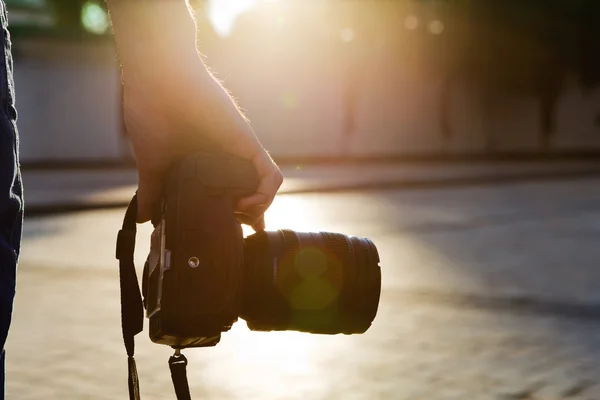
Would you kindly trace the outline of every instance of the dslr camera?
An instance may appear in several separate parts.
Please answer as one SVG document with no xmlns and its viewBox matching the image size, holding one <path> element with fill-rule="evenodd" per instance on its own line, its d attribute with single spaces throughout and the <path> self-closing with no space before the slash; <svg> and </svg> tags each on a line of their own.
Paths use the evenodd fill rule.
<svg viewBox="0 0 600 400">
<path fill-rule="evenodd" d="M 178 350 L 186 348 L 214 346 L 241 316 L 250 329 L 257 331 L 299 331 L 317 334 L 362 334 L 369 328 L 377 313 L 381 286 L 381 276 L 378 251 L 371 240 L 337 233 L 321 232 L 297 232 L 290 230 L 262 231 L 244 238 L 241 226 L 234 214 L 234 205 L 240 198 L 254 193 L 258 184 L 258 176 L 252 164 L 244 159 L 217 152 L 197 152 L 184 157 L 173 165 L 167 177 L 162 200 L 156 210 L 152 221 L 154 228 L 151 238 L 151 249 L 144 268 L 142 282 L 143 307 L 149 320 L 149 335 L 153 342 L 170 346 L 176 350 L 173 362 L 183 357 Z M 135 239 L 135 197 L 127 213 L 117 248 L 117 256 L 121 261 L 121 271 L 123 330 L 126 346 L 142 328 L 140 301 L 137 286 L 132 256 Z M 137 379 L 132 351 L 128 350 L 130 361 L 130 396 L 135 399 Z M 172 375 L 178 398 L 190 398 L 178 393 L 176 375 Z M 135 302 L 138 311 L 132 311 Z"/>
</svg>

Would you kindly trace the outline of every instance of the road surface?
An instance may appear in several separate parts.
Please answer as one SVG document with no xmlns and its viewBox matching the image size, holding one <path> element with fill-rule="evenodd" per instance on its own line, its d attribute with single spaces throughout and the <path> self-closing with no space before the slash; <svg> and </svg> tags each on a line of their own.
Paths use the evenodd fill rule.
<svg viewBox="0 0 600 400">
<path fill-rule="evenodd" d="M 600 180 L 511 184 L 462 188 L 294 195 L 280 196 L 267 216 L 268 227 L 342 232 L 371 238 L 380 249 L 383 287 L 379 312 L 370 331 L 360 336 L 322 336 L 294 333 L 254 333 L 240 320 L 216 348 L 185 351 L 193 399 L 323 399 L 442 400 L 449 399 L 548 400 L 600 400 Z M 26 225 L 13 325 L 7 346 L 7 399 L 119 399 L 127 397 L 126 358 L 120 332 L 119 293 L 114 241 L 124 210 L 106 210 L 30 219 Z M 137 358 L 143 400 L 174 398 L 167 362 L 172 350 L 149 342 L 146 331 L 137 337 Z M 137 251 L 138 269 L 145 256 L 149 227 L 142 227 Z"/>
</svg>

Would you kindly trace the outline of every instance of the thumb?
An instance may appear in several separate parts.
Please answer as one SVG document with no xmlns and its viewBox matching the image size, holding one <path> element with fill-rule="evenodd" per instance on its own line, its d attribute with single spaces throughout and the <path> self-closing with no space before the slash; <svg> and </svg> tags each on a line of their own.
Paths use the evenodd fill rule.
<svg viewBox="0 0 600 400">
<path fill-rule="evenodd" d="M 137 204 L 138 208 L 137 219 L 137 223 L 143 223 L 148 221 L 151 219 L 156 205 L 160 199 L 162 194 L 164 173 L 155 172 L 151 173 L 141 170 L 139 173 L 139 178 L 137 194 Z"/>
</svg>

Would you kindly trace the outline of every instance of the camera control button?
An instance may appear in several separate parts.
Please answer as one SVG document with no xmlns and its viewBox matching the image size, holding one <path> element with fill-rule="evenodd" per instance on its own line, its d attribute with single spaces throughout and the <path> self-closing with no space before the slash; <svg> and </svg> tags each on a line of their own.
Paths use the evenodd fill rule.
<svg viewBox="0 0 600 400">
<path fill-rule="evenodd" d="M 200 262 L 198 258 L 196 257 L 190 257 L 188 261 L 188 265 L 192 268 L 196 268 L 199 266 Z"/>
</svg>

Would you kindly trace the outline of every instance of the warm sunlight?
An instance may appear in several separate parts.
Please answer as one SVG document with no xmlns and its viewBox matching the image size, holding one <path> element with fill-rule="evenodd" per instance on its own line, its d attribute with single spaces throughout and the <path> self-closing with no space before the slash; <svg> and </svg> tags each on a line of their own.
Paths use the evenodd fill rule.
<svg viewBox="0 0 600 400">
<path fill-rule="evenodd" d="M 228 36 L 231 32 L 235 24 L 236 20 L 240 15 L 256 6 L 259 1 L 266 1 L 273 2 L 279 0 L 208 0 L 208 16 L 216 32 L 221 36 Z"/>
<path fill-rule="evenodd" d="M 198 369 L 190 369 L 188 373 L 193 382 L 201 379 L 204 385 L 226 388 L 229 395 L 237 398 L 260 399 L 258 398 L 273 399 L 294 398 L 299 392 L 326 393 L 331 382 L 323 377 L 332 377 L 331 369 L 336 365 L 337 355 L 348 353 L 349 340 L 340 340 L 340 336 L 313 335 L 297 332 L 250 332 L 243 321 L 239 320 L 228 333 L 223 334 L 221 345 L 213 350 L 209 350 L 186 353 L 192 365 L 210 365 L 210 368 L 204 369 L 201 376 Z"/>
<path fill-rule="evenodd" d="M 265 215 L 265 219 L 267 230 L 286 229 L 290 229 L 301 232 L 314 232 L 325 229 L 319 225 L 322 213 L 314 202 L 309 202 L 305 201 L 299 196 L 278 196 L 273 203 Z M 249 226 L 243 225 L 243 230 L 245 235 L 253 234 L 253 230 Z"/>
</svg>

